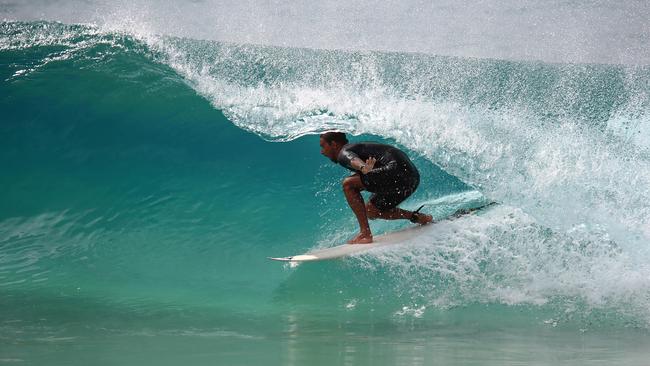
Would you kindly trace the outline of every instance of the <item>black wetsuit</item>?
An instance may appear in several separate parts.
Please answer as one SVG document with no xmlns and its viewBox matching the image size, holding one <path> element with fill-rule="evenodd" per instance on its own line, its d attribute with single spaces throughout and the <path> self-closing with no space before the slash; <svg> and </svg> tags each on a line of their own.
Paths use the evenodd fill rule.
<svg viewBox="0 0 650 366">
<path fill-rule="evenodd" d="M 419 184 L 419 172 L 404 152 L 392 146 L 373 142 L 363 142 L 347 144 L 341 149 L 337 158 L 338 163 L 359 175 L 367 191 L 374 193 L 370 199 L 374 206 L 383 211 L 395 208 L 415 191 Z M 373 156 L 376 160 L 373 170 L 366 174 L 362 174 L 351 166 L 351 162 L 355 157 L 364 161 Z"/>
</svg>

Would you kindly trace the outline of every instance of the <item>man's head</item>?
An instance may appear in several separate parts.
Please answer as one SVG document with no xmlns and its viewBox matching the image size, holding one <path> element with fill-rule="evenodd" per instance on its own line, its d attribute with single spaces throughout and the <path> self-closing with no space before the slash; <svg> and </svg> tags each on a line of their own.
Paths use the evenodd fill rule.
<svg viewBox="0 0 650 366">
<path fill-rule="evenodd" d="M 345 133 L 339 132 L 327 132 L 320 135 L 321 154 L 325 156 L 334 162 L 338 162 L 337 158 L 340 151 L 342 147 L 348 143 Z"/>
</svg>

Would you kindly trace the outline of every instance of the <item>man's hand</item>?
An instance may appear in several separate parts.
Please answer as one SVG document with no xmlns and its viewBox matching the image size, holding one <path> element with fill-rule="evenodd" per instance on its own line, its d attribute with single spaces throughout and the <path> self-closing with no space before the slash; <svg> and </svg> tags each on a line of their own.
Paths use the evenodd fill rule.
<svg viewBox="0 0 650 366">
<path fill-rule="evenodd" d="M 364 175 L 373 170 L 376 160 L 374 157 L 369 157 L 371 158 L 368 158 L 363 166 L 362 165 L 361 171 Z"/>
</svg>

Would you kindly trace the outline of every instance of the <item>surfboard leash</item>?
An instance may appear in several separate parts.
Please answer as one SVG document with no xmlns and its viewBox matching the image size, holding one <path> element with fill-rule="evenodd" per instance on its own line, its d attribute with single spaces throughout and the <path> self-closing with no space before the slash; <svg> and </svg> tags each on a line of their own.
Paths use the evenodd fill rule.
<svg viewBox="0 0 650 366">
<path fill-rule="evenodd" d="M 413 223 L 418 223 L 419 221 L 419 211 L 426 205 L 421 205 L 417 210 L 413 211 L 411 217 L 408 219 Z"/>
</svg>

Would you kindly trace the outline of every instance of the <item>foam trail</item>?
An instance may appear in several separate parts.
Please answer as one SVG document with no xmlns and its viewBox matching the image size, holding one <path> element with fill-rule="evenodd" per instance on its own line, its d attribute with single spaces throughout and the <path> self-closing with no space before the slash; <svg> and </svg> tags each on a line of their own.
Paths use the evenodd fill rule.
<svg viewBox="0 0 650 366">
<path fill-rule="evenodd" d="M 413 241 L 399 247 L 386 247 L 357 256 L 357 263 L 369 271 L 387 271 L 397 284 L 391 290 L 404 299 L 408 308 L 420 306 L 420 313 L 426 313 L 427 307 L 446 308 L 473 303 L 498 303 L 510 305 L 545 306 L 556 310 L 559 318 L 553 321 L 563 321 L 613 311 L 620 317 L 640 320 L 647 325 L 650 321 L 650 314 L 648 310 L 650 287 L 650 268 L 647 263 L 639 264 L 634 258 L 611 242 L 579 228 L 582 239 L 576 239 L 573 233 L 554 232 L 538 225 L 533 218 L 518 209 L 501 205 L 479 214 L 467 216 L 438 227 Z"/>
</svg>

